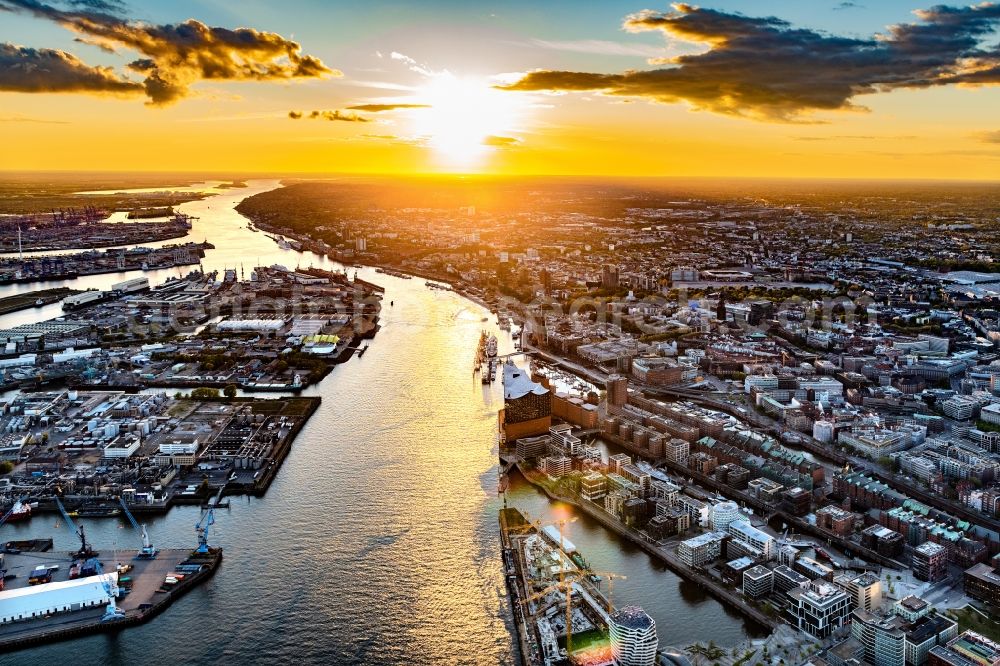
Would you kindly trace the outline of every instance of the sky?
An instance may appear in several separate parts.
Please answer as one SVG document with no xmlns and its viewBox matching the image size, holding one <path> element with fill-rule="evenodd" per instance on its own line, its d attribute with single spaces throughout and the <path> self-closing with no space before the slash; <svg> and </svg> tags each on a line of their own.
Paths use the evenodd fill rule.
<svg viewBox="0 0 1000 666">
<path fill-rule="evenodd" d="M 936 5 L 896 0 L 733 1 L 668 5 L 637 0 L 606 2 L 530 2 L 257 0 L 142 2 L 138 0 L 0 0 L 0 170 L 171 171 L 261 173 L 383 173 L 586 174 L 590 175 L 1000 180 L 1000 4 Z"/>
</svg>

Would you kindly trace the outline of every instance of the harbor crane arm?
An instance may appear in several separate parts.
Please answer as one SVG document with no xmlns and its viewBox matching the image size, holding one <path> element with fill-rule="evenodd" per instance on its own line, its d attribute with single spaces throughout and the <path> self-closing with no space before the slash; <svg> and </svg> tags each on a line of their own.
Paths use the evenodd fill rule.
<svg viewBox="0 0 1000 666">
<path fill-rule="evenodd" d="M 119 594 L 119 590 L 116 579 L 105 572 L 102 565 L 99 561 L 95 561 L 97 572 L 97 576 L 103 588 L 109 599 L 104 616 L 101 619 L 102 622 L 124 618 L 126 613 L 116 606 L 116 600 Z"/>
<path fill-rule="evenodd" d="M 96 556 L 86 539 L 85 532 L 82 524 L 78 524 L 74 521 L 57 495 L 54 495 L 53 498 L 60 512 L 68 527 L 75 531 L 81 542 L 81 548 L 76 555 L 81 558 L 86 559 Z"/>
<path fill-rule="evenodd" d="M 208 539 L 210 526 L 214 524 L 214 508 L 209 508 L 201 517 L 195 526 L 198 537 L 198 546 L 195 552 L 206 555 L 209 551 Z"/>
<path fill-rule="evenodd" d="M 156 549 L 152 545 L 146 529 L 145 524 L 140 525 L 131 512 L 128 507 L 124 497 L 120 497 L 119 500 L 125 514 L 134 528 L 140 533 L 142 543 L 142 547 L 138 555 L 141 558 L 145 558 L 150 559 L 155 557 L 157 553 Z"/>
</svg>

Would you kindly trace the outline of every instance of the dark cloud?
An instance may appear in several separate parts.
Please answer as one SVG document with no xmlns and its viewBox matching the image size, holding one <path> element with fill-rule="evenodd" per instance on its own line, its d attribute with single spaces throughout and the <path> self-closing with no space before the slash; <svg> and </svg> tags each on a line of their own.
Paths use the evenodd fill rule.
<svg viewBox="0 0 1000 666">
<path fill-rule="evenodd" d="M 322 77 L 328 75 L 341 75 L 314 56 L 302 54 L 300 45 L 275 33 L 246 28 L 231 29 L 208 26 L 193 19 L 171 25 L 156 25 L 123 19 L 99 9 L 97 5 L 114 5 L 110 2 L 81 2 L 77 4 L 88 8 L 80 11 L 64 11 L 34 0 L 0 0 L 0 7 L 9 11 L 23 11 L 55 22 L 78 34 L 89 42 L 111 48 L 119 47 L 139 52 L 143 57 L 127 65 L 129 69 L 145 76 L 143 87 L 151 105 L 162 105 L 172 103 L 188 95 L 191 85 L 201 80 L 226 80 L 259 81 Z"/>
<path fill-rule="evenodd" d="M 776 17 L 752 17 L 677 3 L 669 13 L 647 10 L 626 18 L 624 28 L 632 32 L 660 30 L 670 37 L 708 45 L 707 52 L 676 56 L 663 68 L 614 74 L 543 70 L 531 72 L 502 89 L 536 91 L 599 91 L 616 96 L 646 98 L 665 103 L 687 102 L 696 108 L 729 115 L 781 121 L 798 121 L 807 112 L 858 108 L 853 101 L 857 96 L 905 88 L 923 88 L 943 85 L 1000 83 L 1000 48 L 980 46 L 1000 24 L 1000 5 L 986 3 L 958 8 L 939 6 L 916 12 L 920 22 L 890 26 L 887 33 L 864 39 L 834 36 L 795 27 Z"/>
<path fill-rule="evenodd" d="M 840 11 L 854 9 L 864 9 L 864 5 L 855 2 L 849 1 L 843 1 L 836 5 L 833 9 L 836 11 Z"/>
<path fill-rule="evenodd" d="M 354 110 L 374 113 L 404 109 L 429 108 L 431 105 L 423 104 L 404 104 L 362 104 L 345 107 L 349 110 Z"/>
<path fill-rule="evenodd" d="M 19 116 L 0 116 L 0 122 L 22 123 L 45 124 L 58 124 L 62 125 L 69 124 L 69 121 L 46 119 L 23 116 L 17 115 Z"/>
<path fill-rule="evenodd" d="M 89 40 L 85 38 L 78 37 L 73 39 L 75 42 L 95 47 L 109 54 L 116 54 L 117 50 L 112 46 L 106 43 Z"/>
<path fill-rule="evenodd" d="M 98 12 L 111 13 L 122 13 L 126 8 L 125 3 L 118 0 L 63 0 L 62 4 L 68 5 L 76 8 Z"/>
<path fill-rule="evenodd" d="M 500 147 L 512 147 L 519 144 L 520 140 L 514 137 L 505 136 L 489 135 L 483 139 L 482 144 L 487 146 Z"/>
<path fill-rule="evenodd" d="M 359 115 L 355 113 L 349 113 L 339 110 L 315 110 L 306 115 L 300 111 L 289 111 L 288 117 L 296 120 L 304 118 L 309 119 L 318 119 L 332 121 L 361 122 L 369 122 L 368 118 Z"/>
<path fill-rule="evenodd" d="M 64 92 L 127 95 L 137 95 L 143 92 L 142 84 L 122 78 L 109 67 L 96 67 L 88 65 L 70 53 L 52 49 L 37 49 L 0 42 L 0 91 L 33 93 L 44 92 Z"/>
<path fill-rule="evenodd" d="M 996 130 L 992 131 L 987 131 L 979 132 L 973 135 L 980 142 L 992 144 L 1000 144 L 1000 130 Z"/>
</svg>

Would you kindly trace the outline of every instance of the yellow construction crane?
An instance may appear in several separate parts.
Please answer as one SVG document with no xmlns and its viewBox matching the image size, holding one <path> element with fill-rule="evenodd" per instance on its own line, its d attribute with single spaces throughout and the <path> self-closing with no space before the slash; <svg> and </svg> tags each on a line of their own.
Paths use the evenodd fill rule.
<svg viewBox="0 0 1000 666">
<path fill-rule="evenodd" d="M 567 658 L 571 653 L 572 629 L 572 614 L 571 610 L 572 588 L 576 581 L 561 575 L 559 581 L 548 586 L 542 590 L 525 598 L 521 603 L 527 606 L 531 602 L 543 598 L 552 592 L 557 591 L 563 592 L 565 600 L 566 612 L 566 650 Z M 581 571 L 572 572 L 574 576 L 582 575 Z M 533 618 L 538 614 L 536 613 L 530 616 Z"/>
<path fill-rule="evenodd" d="M 615 573 L 609 572 L 596 571 L 588 568 L 585 572 L 588 575 L 599 576 L 608 580 L 607 611 L 609 615 L 613 612 L 613 587 L 615 579 L 623 580 L 627 580 L 627 576 Z"/>
</svg>

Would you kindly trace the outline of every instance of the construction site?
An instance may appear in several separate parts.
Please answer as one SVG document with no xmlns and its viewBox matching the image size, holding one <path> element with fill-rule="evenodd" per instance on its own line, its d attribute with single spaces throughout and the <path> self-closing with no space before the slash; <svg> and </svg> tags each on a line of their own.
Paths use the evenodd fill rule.
<svg viewBox="0 0 1000 666">
<path fill-rule="evenodd" d="M 605 666 L 615 663 L 608 631 L 615 611 L 611 601 L 614 581 L 625 577 L 614 573 L 594 571 L 562 532 L 568 520 L 549 523 L 531 520 L 516 508 L 506 507 L 499 512 L 505 578 L 510 598 L 522 663 L 528 666 Z M 600 589 L 605 582 L 607 586 L 607 596 Z"/>
</svg>

